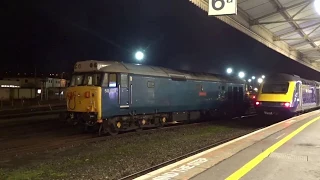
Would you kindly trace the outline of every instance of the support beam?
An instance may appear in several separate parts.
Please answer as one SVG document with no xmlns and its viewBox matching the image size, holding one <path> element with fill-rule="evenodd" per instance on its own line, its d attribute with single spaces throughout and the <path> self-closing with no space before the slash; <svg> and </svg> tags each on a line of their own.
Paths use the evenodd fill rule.
<svg viewBox="0 0 320 180">
<path fill-rule="evenodd" d="M 310 44 L 308 42 L 304 41 L 298 43 L 291 45 L 291 46 L 295 48 L 299 47 L 303 45 Z M 315 42 L 320 41 L 320 37 L 313 37 L 313 42 Z"/>
<path fill-rule="evenodd" d="M 310 32 L 307 36 L 310 37 L 310 35 L 316 31 L 316 30 L 320 28 L 320 25 L 317 26 L 317 27 Z"/>
<path fill-rule="evenodd" d="M 281 12 L 295 8 L 307 3 L 313 2 L 313 0 L 306 0 L 301 2 L 300 2 L 284 8 L 277 8 L 277 11 L 273 12 L 263 16 L 257 18 L 253 20 L 253 21 L 257 22 L 262 19 L 270 17 L 280 13 Z"/>
<path fill-rule="evenodd" d="M 312 3 L 312 1 L 308 2 L 307 1 L 306 5 L 305 5 L 295 14 L 290 18 L 294 19 L 294 17 L 301 13 L 304 9 Z"/>
<path fill-rule="evenodd" d="M 263 25 L 268 24 L 283 23 L 295 22 L 302 21 L 308 21 L 315 20 L 319 20 L 319 18 L 310 18 L 294 19 L 291 18 L 287 20 L 271 21 L 262 22 L 256 21 L 251 21 L 254 23 L 251 25 Z"/>
<path fill-rule="evenodd" d="M 310 39 L 308 35 L 303 32 L 305 31 L 299 30 L 298 32 L 301 36 L 303 40 L 305 40 L 313 47 L 317 47 L 317 45 L 311 40 Z M 281 4 L 278 0 L 271 0 L 270 2 L 277 8 L 283 8 Z M 288 19 L 292 19 L 295 17 L 291 17 L 289 13 L 286 11 L 284 11 L 280 13 L 284 18 L 288 20 Z M 292 21 L 294 22 L 290 22 L 290 25 L 296 29 L 298 29 L 301 27 L 295 22 L 297 21 Z M 303 6 L 294 16 L 298 15 L 306 6 Z M 311 3 L 307 3 L 308 5 Z"/>
<path fill-rule="evenodd" d="M 274 37 L 274 41 L 281 41 L 296 40 L 302 40 L 300 41 L 304 40 L 307 40 L 314 41 L 318 39 L 319 37 L 320 39 L 320 36 L 314 37 L 310 37 L 310 35 L 308 34 L 312 34 L 312 33 L 307 34 L 309 35 L 304 34 L 304 37 L 298 38 L 284 38 Z M 315 47 L 318 45 L 313 46 Z M 319 27 L 320 29 L 320 26 Z"/>
<path fill-rule="evenodd" d="M 281 38 L 279 37 L 290 35 L 297 32 L 301 30 L 307 29 L 315 26 L 320 25 L 320 20 L 319 18 L 319 22 L 313 24 L 303 27 L 292 30 L 290 30 L 284 33 L 277 36 L 277 37 Z"/>
<path fill-rule="evenodd" d="M 301 49 L 300 51 L 304 53 L 307 53 L 320 50 L 320 46 L 319 46 L 316 48 L 315 48 Z"/>
</svg>

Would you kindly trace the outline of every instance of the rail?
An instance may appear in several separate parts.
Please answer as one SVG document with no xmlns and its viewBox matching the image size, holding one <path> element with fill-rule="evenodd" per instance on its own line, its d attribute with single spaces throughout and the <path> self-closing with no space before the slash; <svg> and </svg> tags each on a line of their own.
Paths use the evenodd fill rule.
<svg viewBox="0 0 320 180">
<path fill-rule="evenodd" d="M 17 111 L 4 112 L 0 112 L 0 120 L 5 119 L 10 119 L 22 117 L 27 117 L 43 115 L 58 114 L 66 111 L 66 107 L 65 105 L 59 106 L 52 106 L 44 108 L 32 109 L 28 109 L 20 111 L 16 110 Z"/>
</svg>

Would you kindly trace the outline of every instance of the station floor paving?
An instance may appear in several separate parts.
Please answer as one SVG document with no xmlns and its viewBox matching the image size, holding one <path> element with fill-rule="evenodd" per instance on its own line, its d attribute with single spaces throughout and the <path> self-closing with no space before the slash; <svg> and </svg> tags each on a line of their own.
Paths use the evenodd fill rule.
<svg viewBox="0 0 320 180">
<path fill-rule="evenodd" d="M 299 179 L 316 180 L 320 180 L 320 111 L 318 110 L 283 121 L 216 147 L 154 171 L 135 179 L 140 180 L 144 179 L 163 180 L 175 180 L 180 179 L 205 180 L 210 179 L 218 180 L 223 179 L 232 180 L 236 179 L 253 180 L 294 180 Z"/>
</svg>

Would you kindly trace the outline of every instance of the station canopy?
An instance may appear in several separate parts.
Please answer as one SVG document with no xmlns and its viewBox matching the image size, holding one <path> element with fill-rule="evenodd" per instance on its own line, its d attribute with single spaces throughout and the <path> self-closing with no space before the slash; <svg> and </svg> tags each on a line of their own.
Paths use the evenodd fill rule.
<svg viewBox="0 0 320 180">
<path fill-rule="evenodd" d="M 237 15 L 233 15 L 215 16 L 219 19 L 238 29 L 253 38 L 278 52 L 311 68 L 320 71 L 320 16 L 316 9 L 314 0 L 237 0 Z M 208 11 L 208 0 L 188 0 L 190 1 L 202 9 Z"/>
</svg>

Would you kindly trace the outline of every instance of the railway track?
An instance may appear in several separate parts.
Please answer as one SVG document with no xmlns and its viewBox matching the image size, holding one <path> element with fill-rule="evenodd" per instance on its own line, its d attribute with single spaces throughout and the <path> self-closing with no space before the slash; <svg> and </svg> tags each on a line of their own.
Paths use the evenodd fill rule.
<svg viewBox="0 0 320 180">
<path fill-rule="evenodd" d="M 0 140 L 0 142 L 2 145 L 0 149 L 0 159 L 3 159 L 2 162 L 6 162 L 11 158 L 16 156 L 20 156 L 29 154 L 43 152 L 48 150 L 52 150 L 62 148 L 69 148 L 81 145 L 82 144 L 99 142 L 100 141 L 104 141 L 109 139 L 130 137 L 135 134 L 137 135 L 139 134 L 154 133 L 158 131 L 164 131 L 173 130 L 179 128 L 183 128 L 187 126 L 195 126 L 202 125 L 204 126 L 209 123 L 215 123 L 219 124 L 224 123 L 224 120 L 216 120 L 218 121 L 213 121 L 197 122 L 189 124 L 185 124 L 179 123 L 174 122 L 165 126 L 166 127 L 149 129 L 141 131 L 133 131 L 120 134 L 116 136 L 99 136 L 96 134 L 72 134 L 61 137 L 53 137 L 49 135 L 57 132 L 53 131 L 48 135 L 44 136 L 40 133 L 36 135 L 40 138 L 29 139 L 30 143 L 26 143 L 27 139 L 24 138 L 16 141 L 17 142 L 10 142 L 10 139 L 4 140 Z M 245 118 L 254 116 L 254 114 L 250 114 L 252 115 L 237 117 L 240 118 Z"/>
<path fill-rule="evenodd" d="M 40 144 L 32 145 L 27 145 L 23 146 L 15 145 L 9 148 L 1 148 L 0 151 L 0 157 L 6 158 L 10 158 L 14 156 L 21 155 L 23 155 L 31 153 L 35 153 L 43 151 L 61 148 L 65 148 L 74 147 L 82 144 L 91 143 L 97 142 L 110 139 L 111 138 L 118 138 L 129 137 L 133 134 L 149 133 L 152 132 L 159 131 L 163 131 L 171 129 L 180 128 L 187 126 L 193 125 L 194 126 L 199 125 L 204 123 L 192 123 L 194 124 L 177 125 L 167 126 L 160 129 L 150 129 L 137 132 L 133 131 L 134 132 L 129 132 L 117 135 L 118 136 L 101 136 L 89 134 L 78 134 L 66 137 L 52 141 L 45 139 L 42 140 L 44 141 Z M 3 142 L 0 141 L 2 144 Z"/>
</svg>

